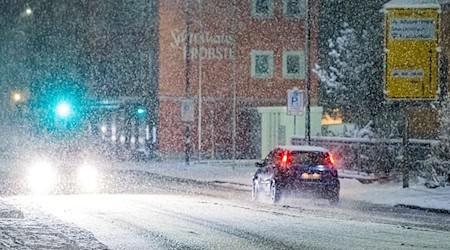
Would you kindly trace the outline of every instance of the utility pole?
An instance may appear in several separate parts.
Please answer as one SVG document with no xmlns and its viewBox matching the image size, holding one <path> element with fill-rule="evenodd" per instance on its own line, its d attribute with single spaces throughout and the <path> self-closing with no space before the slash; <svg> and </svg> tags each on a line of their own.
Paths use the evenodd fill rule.
<svg viewBox="0 0 450 250">
<path fill-rule="evenodd" d="M 311 87 L 311 79 L 310 72 L 311 54 L 310 52 L 311 48 L 311 19 L 310 0 L 306 0 L 306 12 L 305 29 L 306 33 L 305 38 L 306 42 L 305 46 L 306 58 L 306 92 L 307 98 L 306 102 L 305 123 L 306 121 L 305 128 L 305 135 L 308 146 L 311 144 L 311 120 L 310 107 L 311 103 L 310 99 L 311 95 L 310 93 Z"/>
<path fill-rule="evenodd" d="M 201 43 L 198 43 L 198 48 L 199 54 L 198 59 L 199 63 L 198 68 L 198 118 L 198 132 L 197 130 L 198 136 L 198 159 L 199 163 L 201 161 L 202 141 L 202 81 L 203 69 L 202 58 L 200 54 L 201 47 Z M 199 23 L 200 29 L 200 33 L 203 34 L 203 0 L 199 0 L 198 2 L 199 16 L 200 21 Z"/>
<path fill-rule="evenodd" d="M 185 55 L 186 59 L 185 78 L 185 99 L 188 100 L 190 96 L 189 92 L 190 86 L 190 11 L 190 0 L 186 0 L 185 7 L 185 11 L 186 33 L 186 42 L 185 47 L 186 51 Z M 190 126 L 189 122 L 185 122 L 185 159 L 186 165 L 189 165 L 190 159 L 190 149 L 191 145 L 190 136 Z"/>
<path fill-rule="evenodd" d="M 236 131 L 237 123 L 236 112 L 237 106 L 236 108 L 237 102 L 236 104 L 237 92 L 236 94 L 237 88 L 237 74 L 236 53 L 237 49 L 236 45 L 237 27 L 237 5 L 236 7 L 237 1 L 233 0 L 232 5 L 233 3 L 233 10 L 232 31 L 234 39 L 233 48 L 233 59 L 232 57 L 233 63 L 233 104 L 232 113 L 233 111 L 232 118 L 233 118 L 232 123 L 232 153 L 233 169 L 235 168 L 236 160 Z"/>
</svg>

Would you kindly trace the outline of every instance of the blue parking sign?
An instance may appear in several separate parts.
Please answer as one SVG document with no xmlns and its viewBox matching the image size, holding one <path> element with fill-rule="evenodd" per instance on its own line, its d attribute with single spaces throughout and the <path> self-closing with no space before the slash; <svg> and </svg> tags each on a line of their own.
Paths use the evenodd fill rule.
<svg viewBox="0 0 450 250">
<path fill-rule="evenodd" d="M 302 115 L 304 111 L 304 91 L 297 88 L 293 88 L 293 89 L 288 90 L 288 96 L 287 111 L 288 115 Z"/>
</svg>

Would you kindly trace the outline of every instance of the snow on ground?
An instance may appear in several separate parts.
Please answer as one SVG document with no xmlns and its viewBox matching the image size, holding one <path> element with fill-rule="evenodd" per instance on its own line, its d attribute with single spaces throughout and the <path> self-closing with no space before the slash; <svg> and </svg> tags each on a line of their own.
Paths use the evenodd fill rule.
<svg viewBox="0 0 450 250">
<path fill-rule="evenodd" d="M 33 213 L 23 214 L 21 210 L 10 205 L 0 198 L 0 249 L 54 249 L 74 250 L 81 249 L 107 249 L 107 247 L 96 240 L 92 233 L 77 228 L 58 221 L 51 217 L 34 208 L 26 209 Z"/>
<path fill-rule="evenodd" d="M 1 197 L 0 200 L 0 218 L 23 218 L 23 213 L 18 209 L 5 202 Z"/>
<path fill-rule="evenodd" d="M 402 183 L 392 183 L 382 184 L 378 183 L 368 184 L 363 184 L 355 180 L 349 179 L 341 180 L 341 197 L 348 200 L 365 201 L 377 204 L 396 205 L 403 205 L 417 207 L 436 209 L 441 209 L 450 211 L 450 186 L 433 189 L 429 189 L 420 183 L 411 183 L 409 188 L 402 188 Z"/>
<path fill-rule="evenodd" d="M 371 249 L 448 249 L 450 239 L 448 231 L 430 230 L 413 226 L 404 226 L 400 224 L 381 223 L 374 221 L 348 219 L 339 216 L 317 216 L 316 212 L 305 210 L 297 212 L 281 207 L 266 207 L 256 203 L 244 205 L 239 202 L 229 201 L 214 197 L 154 194 L 116 194 L 102 195 L 52 196 L 33 198 L 33 203 L 64 221 L 76 224 L 93 232 L 100 241 L 104 242 L 113 249 L 224 249 Z M 17 204 L 30 204 L 30 197 L 13 197 Z"/>
<path fill-rule="evenodd" d="M 340 176 L 345 178 L 341 178 L 341 199 L 348 201 L 363 201 L 377 204 L 394 205 L 403 205 L 424 208 L 450 210 L 450 186 L 433 189 L 428 189 L 421 183 L 415 183 L 411 180 L 410 188 L 402 189 L 402 183 L 381 183 L 364 184 L 353 178 L 370 179 L 367 174 L 354 172 L 351 172 L 347 171 L 340 171 Z M 128 163 L 118 164 L 118 167 L 137 170 L 144 170 L 149 172 L 158 174 L 204 181 L 217 182 L 226 182 L 251 186 L 252 177 L 256 170 L 255 160 L 246 160 L 244 161 L 236 161 L 234 167 L 231 161 L 192 162 L 188 165 L 181 161 L 142 163 Z"/>
<path fill-rule="evenodd" d="M 56 221 L 35 208 L 28 208 L 23 211 L 36 211 L 32 213 L 22 214 L 21 208 L 17 209 L 7 204 L 0 197 L 0 249 L 105 249 L 106 247 L 97 241 L 91 233 L 63 223 Z M 450 210 L 450 187 L 432 189 L 428 189 L 421 184 L 411 183 L 411 188 L 403 189 L 401 183 L 392 183 L 382 184 L 378 183 L 368 184 L 363 184 L 354 179 L 342 178 L 341 183 L 341 198 L 345 203 L 363 201 L 377 204 L 417 206 L 427 208 Z M 250 194 L 251 179 L 256 169 L 253 161 L 237 161 L 234 167 L 230 161 L 200 162 L 192 162 L 189 166 L 183 162 L 173 161 L 172 162 L 130 163 L 115 163 L 116 167 L 122 169 L 144 171 L 169 176 L 212 182 L 221 182 L 247 186 Z M 358 173 L 341 172 L 341 176 L 358 177 Z"/>
</svg>

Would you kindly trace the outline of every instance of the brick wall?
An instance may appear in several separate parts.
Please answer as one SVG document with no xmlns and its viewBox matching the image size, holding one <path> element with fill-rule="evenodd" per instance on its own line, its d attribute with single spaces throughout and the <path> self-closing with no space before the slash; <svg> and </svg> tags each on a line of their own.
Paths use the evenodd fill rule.
<svg viewBox="0 0 450 250">
<path fill-rule="evenodd" d="M 201 82 L 202 109 L 201 131 L 202 135 L 202 151 L 227 155 L 232 151 L 233 109 L 233 86 L 236 86 L 237 123 L 241 129 L 237 131 L 240 141 L 245 141 L 246 133 L 252 125 L 245 124 L 246 117 L 239 117 L 253 107 L 262 106 L 282 106 L 286 104 L 286 91 L 293 87 L 305 88 L 305 79 L 287 79 L 283 75 L 283 51 L 305 51 L 305 18 L 293 19 L 286 18 L 283 13 L 283 0 L 273 0 L 273 17 L 265 19 L 256 18 L 251 15 L 251 1 L 234 1 L 237 5 L 235 9 L 230 0 L 202 1 L 202 7 L 198 1 L 191 1 L 190 11 L 191 15 L 191 62 L 189 95 L 195 99 L 195 121 L 192 125 L 192 144 L 197 147 L 198 130 L 198 93 Z M 164 153 L 183 152 L 184 144 L 184 128 L 181 119 L 181 101 L 185 95 L 186 80 L 185 75 L 186 63 L 184 55 L 185 51 L 185 13 L 180 0 L 160 1 L 160 71 L 159 88 L 160 104 L 159 115 L 160 119 L 159 130 L 160 151 Z M 252 50 L 273 52 L 273 77 L 265 79 L 255 79 L 251 73 L 251 58 Z M 317 17 L 312 21 L 311 66 L 317 61 Z M 312 104 L 317 102 L 317 78 L 312 78 Z M 245 151 L 248 143 L 239 143 L 237 151 Z M 317 6 L 316 1 L 311 1 L 314 18 Z"/>
</svg>

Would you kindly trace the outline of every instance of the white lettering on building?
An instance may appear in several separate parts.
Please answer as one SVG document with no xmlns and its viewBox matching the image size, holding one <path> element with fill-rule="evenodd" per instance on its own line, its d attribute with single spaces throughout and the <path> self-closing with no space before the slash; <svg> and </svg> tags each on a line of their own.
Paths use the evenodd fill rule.
<svg viewBox="0 0 450 250">
<path fill-rule="evenodd" d="M 194 32 L 189 35 L 190 43 L 190 51 L 191 59 L 196 60 L 200 59 L 205 60 L 230 60 L 234 58 L 233 47 L 235 41 L 233 36 L 228 34 L 213 34 L 209 32 Z M 170 45 L 173 48 L 182 48 L 185 55 L 186 53 L 185 45 L 187 37 L 186 31 L 172 30 L 171 34 L 172 38 L 172 41 Z"/>
</svg>

